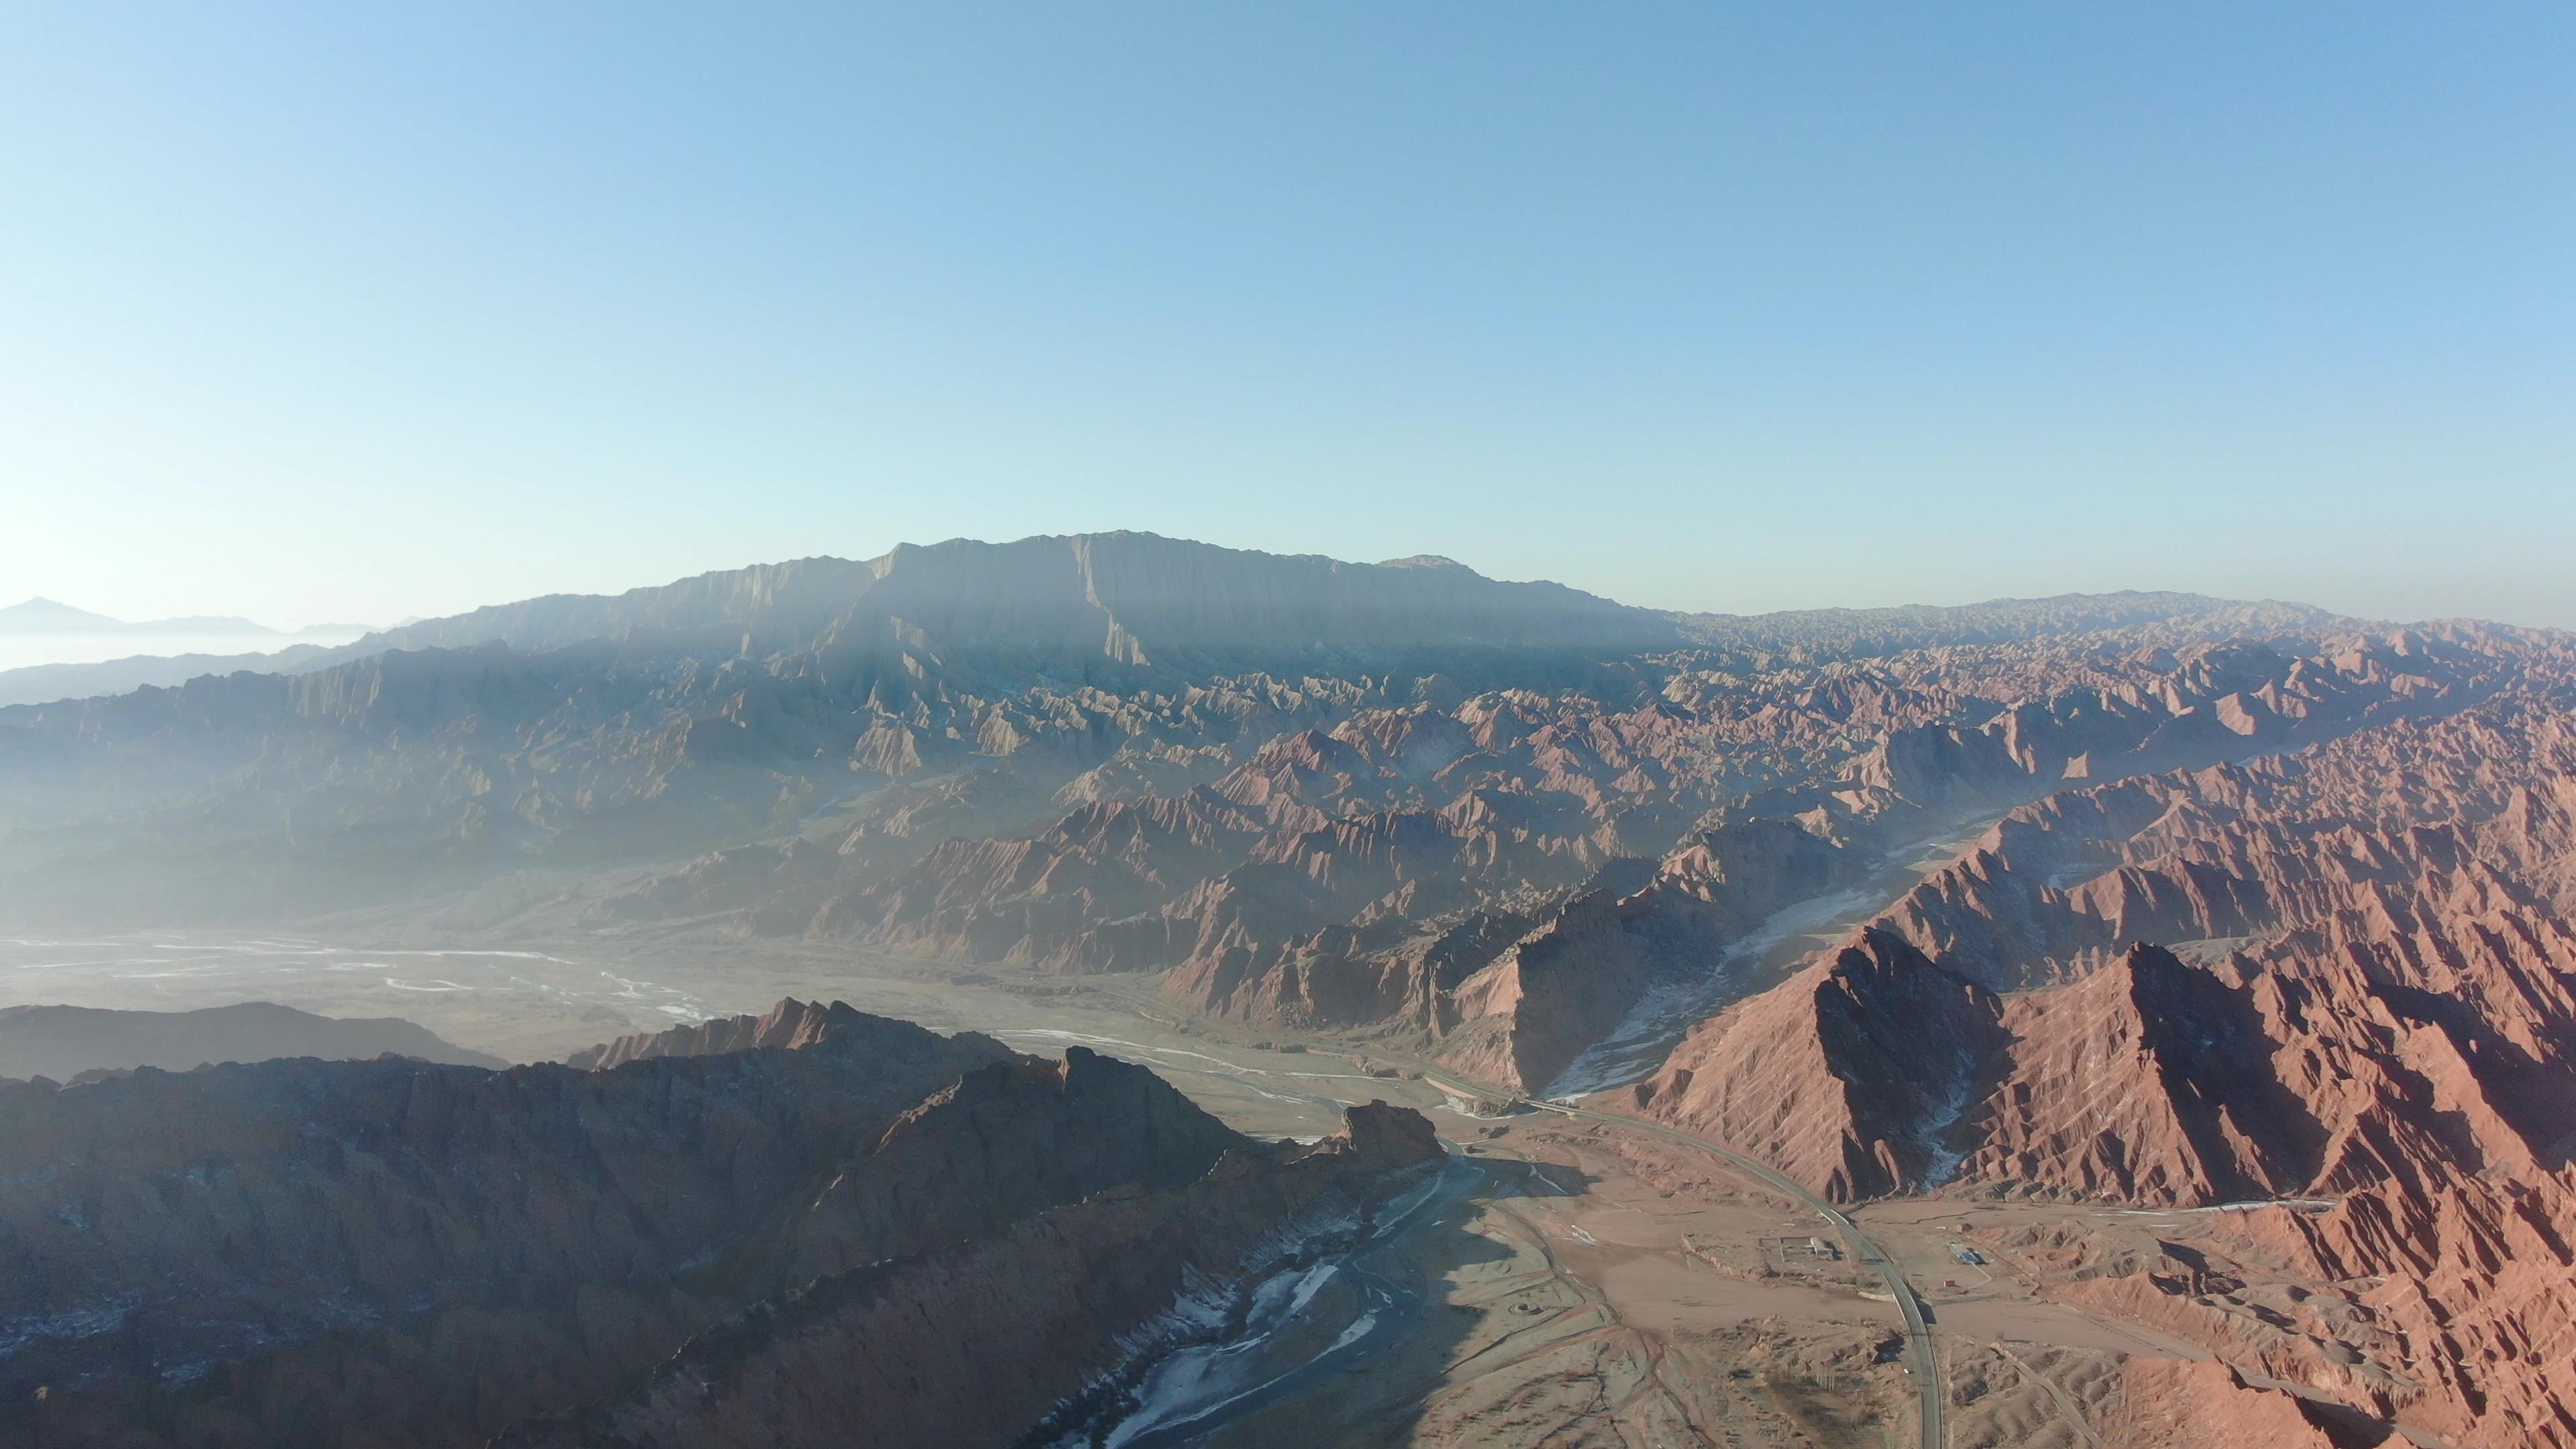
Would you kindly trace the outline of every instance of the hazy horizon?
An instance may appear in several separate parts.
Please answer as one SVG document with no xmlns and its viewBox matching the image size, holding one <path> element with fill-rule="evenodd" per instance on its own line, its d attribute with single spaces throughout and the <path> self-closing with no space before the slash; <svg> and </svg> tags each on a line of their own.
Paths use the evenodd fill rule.
<svg viewBox="0 0 2576 1449">
<path fill-rule="evenodd" d="M 271 626 L 268 633 L 154 630 L 144 626 L 157 621 L 118 620 L 130 627 L 120 632 L 96 632 L 72 627 L 58 631 L 0 632 L 0 671 L 38 665 L 94 663 L 139 656 L 240 656 L 272 654 L 296 645 L 336 646 L 356 641 L 368 633 L 399 627 L 419 619 L 442 617 L 553 594 L 584 594 L 611 597 L 637 589 L 661 586 L 699 575 L 791 560 L 767 559 L 596 590 L 545 589 L 435 613 L 412 612 L 376 625 L 323 624 Z M 2054 596 L 1989 594 L 1971 598 L 1894 600 L 1881 604 L 1790 604 L 1777 609 L 1677 609 L 1673 612 L 1748 615 L 1836 608 L 1947 607 Z M 2215 596 L 2255 602 L 2288 602 L 2332 609 L 2313 600 L 2240 594 Z M 1617 602 L 1647 608 L 1670 608 L 1595 588 L 1585 590 Z M 1429 549 L 1345 562 L 1380 563 L 1438 552 Z M 2102 588 L 2060 591 L 2079 595 L 2161 591 L 2153 589 Z M 40 600 L 81 608 L 80 602 L 37 595 L 0 606 Z M 2451 616 L 2426 615 L 2415 618 L 2388 618 L 2385 622 L 2406 623 Z M 1466 559 L 1453 560 L 1490 577 L 1500 577 Z M 862 559 L 882 557 L 890 548 L 865 554 L 832 556 Z M 191 611 L 196 616 L 238 617 L 204 609 Z M 2351 610 L 2332 610 L 2364 618 L 2374 617 Z"/>
<path fill-rule="evenodd" d="M 1019 14 L 533 15 L 503 7 L 121 19 L 109 9 L 0 18 L 0 170 L 16 219 L 0 232 L 0 480 L 0 589 L 134 618 L 217 611 L 271 624 L 439 614 L 550 592 L 607 592 L 745 563 L 942 539 L 1133 527 L 1236 546 L 1368 560 L 1436 550 L 1500 578 L 1548 578 L 1650 607 L 1735 612 L 2151 588 L 2301 600 L 2354 614 L 2576 625 L 2562 542 L 2576 532 L 2576 289 L 2567 285 L 2576 112 L 2563 102 L 2576 21 L 2562 6 L 2434 15 L 2391 7 L 1893 16 L 1449 9 Z"/>
<path fill-rule="evenodd" d="M 0 1424 L 14 1445 L 888 1449 L 2068 1446 L 2576 1445 L 2576 401 L 2576 6 L 1551 5 L 627 6 L 125 6 L 0 8 Z"/>
</svg>

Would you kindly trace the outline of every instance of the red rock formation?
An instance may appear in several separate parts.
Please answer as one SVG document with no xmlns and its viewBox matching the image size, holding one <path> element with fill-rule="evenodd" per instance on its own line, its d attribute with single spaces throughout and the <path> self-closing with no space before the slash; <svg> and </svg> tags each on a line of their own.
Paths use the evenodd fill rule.
<svg viewBox="0 0 2576 1449">
<path fill-rule="evenodd" d="M 2272 1449 L 2341 1449 L 2296 1396 L 2283 1391 L 2249 1386 L 2241 1375 L 2217 1361 L 2184 1362 L 2146 1357 L 2132 1360 L 2123 1369 L 2121 1404 L 2108 1441 L 2122 1449 L 2197 1449 L 2224 1444 L 2262 1445 Z"/>
<path fill-rule="evenodd" d="M 2576 1169 L 2497 1180 L 2461 1177 L 2437 1168 L 2419 1175 L 2398 1176 L 2358 1189 L 2325 1214 L 2275 1214 L 2248 1229 L 2322 1280 L 2355 1285 L 2354 1299 L 2393 1341 L 2389 1356 L 2414 1385 L 2395 1396 L 2396 1422 L 2485 1449 L 2524 1445 L 2563 1449 L 2576 1445 L 2576 1238 Z"/>
<path fill-rule="evenodd" d="M 1636 1100 L 1662 1118 L 1763 1157 L 1826 1195 L 1845 1200 L 1897 1191 L 1938 1175 L 1943 1132 L 1983 1089 L 2009 1040 L 1999 1022 L 2000 1002 L 1983 987 L 1940 971 L 1902 940 L 1882 932 L 1868 932 L 1778 987 L 1728 1008 L 1678 1044 L 1664 1069 L 1637 1089 Z"/>
<path fill-rule="evenodd" d="M 1060 1063 L 1020 1059 L 981 1037 L 948 1038 L 849 1010 L 788 1003 L 774 1012 L 601 1049 L 626 1061 L 595 1072 L 544 1064 L 497 1073 L 395 1060 L 149 1071 L 75 1088 L 0 1086 L 0 1232 L 12 1265 L 0 1280 L 0 1443 L 475 1445 L 523 1418 L 604 1397 L 725 1316 L 823 1274 L 866 1263 L 918 1261 L 1012 1232 L 1032 1215 L 1116 1189 L 1112 1202 L 1180 1193 L 1222 1158 L 1250 1185 L 1228 1202 L 1229 1230 L 1253 1242 L 1299 1208 L 1295 1163 L 1224 1128 L 1146 1071 L 1075 1049 Z M 1393 1125 L 1369 1114 L 1344 1158 L 1374 1167 L 1437 1148 L 1417 1117 Z M 1007 1314 L 1016 1296 L 1056 1290 L 1006 1275 L 969 1285 L 933 1275 L 963 1299 L 912 1311 Z M 1115 1355 L 1116 1342 L 1066 1337 L 1060 1355 Z"/>
<path fill-rule="evenodd" d="M 1702 1027 L 1637 1097 L 1647 1110 L 1765 1154 L 1822 1190 L 1848 1196 L 1933 1186 L 2185 1205 L 2282 1194 L 2339 1197 L 2330 1212 L 2223 1214 L 2208 1232 L 2265 1263 L 2266 1289 L 2230 1273 L 2131 1270 L 2069 1282 L 2061 1291 L 2101 1310 L 2134 1317 L 2341 1404 L 2345 1412 L 2478 1445 L 2576 1445 L 2566 1364 L 2576 1360 L 2576 1169 L 2576 928 L 2576 696 L 2555 684 L 2517 688 L 2447 719 L 2400 719 L 2291 756 L 2144 779 L 2060 796 L 2013 813 L 1968 857 L 1930 879 L 1840 952 Z M 2177 943 L 2186 956 L 2130 941 L 2143 934 Z"/>
<path fill-rule="evenodd" d="M 2393 724 L 2302 755 L 2126 783 L 2050 800 L 2009 817 L 1977 852 L 1928 881 L 1858 939 L 1885 971 L 1840 979 L 1887 984 L 1925 970 L 1984 991 L 2077 976 L 2077 985 L 2013 996 L 1996 1017 L 2002 1036 L 1964 1066 L 1930 1056 L 1911 1077 L 1836 1055 L 1822 1004 L 1854 1000 L 1813 989 L 1839 973 L 1819 965 L 1771 1002 L 1747 1003 L 1677 1051 L 1654 1101 L 1676 1119 L 1759 1134 L 1760 1112 L 1721 1105 L 1759 1062 L 1810 1059 L 1824 1076 L 1922 1102 L 1943 1103 L 1963 1079 L 1981 1084 L 1955 1120 L 1926 1107 L 1907 1124 L 1926 1162 L 1956 1151 L 1966 1178 L 2185 1203 L 2258 1192 L 2344 1189 L 2429 1160 L 2464 1171 L 2525 1170 L 2553 1150 L 2576 1094 L 2576 933 L 2556 911 L 2576 833 L 2576 726 L 2546 700 L 2509 699 L 2442 722 Z M 2182 942 L 2224 935 L 2237 949 L 2220 969 L 2183 968 L 2167 953 L 2129 950 L 2104 972 L 2112 943 L 2144 931 Z M 1795 1165 L 1821 1184 L 1842 1166 L 1842 1154 L 1802 1154 Z M 1909 1130 L 1884 1139 L 1901 1165 Z"/>
</svg>

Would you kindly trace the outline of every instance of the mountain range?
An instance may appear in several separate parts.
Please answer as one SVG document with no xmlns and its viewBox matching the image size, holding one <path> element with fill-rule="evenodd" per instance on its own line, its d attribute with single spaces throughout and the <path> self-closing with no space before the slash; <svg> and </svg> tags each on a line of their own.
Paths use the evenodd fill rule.
<svg viewBox="0 0 2576 1449">
<path fill-rule="evenodd" d="M 1011 1444 L 1057 1404 L 1150 1357 L 1168 1305 L 1195 1292 L 1227 1299 L 1332 1252 L 1440 1154 L 1421 1117 L 1382 1106 L 1352 1109 L 1342 1134 L 1311 1145 L 1258 1143 L 1230 1130 L 1147 1071 L 1073 1047 L 1054 1059 L 1018 1056 L 993 1041 L 791 1000 L 715 1035 L 695 1027 L 595 1072 L 550 1064 L 496 1071 L 393 1057 L 361 1062 L 282 1060 L 171 1073 L 145 1069 L 83 1086 L 0 1082 L 0 1133 L 12 1170 L 0 1183 L 13 1271 L 0 1277 L 0 1443 L 460 1445 L 710 1441 L 692 1425 L 720 1395 L 773 1442 L 825 1442 L 862 1418 L 899 1443 Z M 779 1392 L 775 1369 L 819 1349 L 861 1370 Z M 987 1378 L 978 1361 L 1005 1342 L 1015 1371 Z M 670 1393 L 668 1361 L 686 1365 L 693 1392 Z"/>
<path fill-rule="evenodd" d="M 2252 1401 L 2335 1442 L 2404 1430 L 2467 1446 L 2576 1445 L 2576 1166 L 2576 635 L 2467 622 L 2393 626 L 2288 604 L 2144 593 L 1741 617 L 1646 611 L 1552 584 L 1496 582 L 1442 557 L 1356 564 L 1106 533 L 899 549 L 873 561 L 798 559 L 608 596 L 551 596 L 408 625 L 271 670 L 0 709 L 0 920 L 34 928 L 268 928 L 364 907 L 536 940 L 686 939 L 708 953 L 790 945 L 806 960 L 896 958 L 1042 983 L 1118 978 L 1179 1022 L 1383 1053 L 1505 1100 L 1561 1098 L 1749 1154 L 1823 1203 L 1913 1198 L 2180 1213 L 2268 1202 L 2116 1253 L 2077 1218 L 1992 1244 L 2053 1293 L 2306 1393 L 2297 1408 L 2225 1374 L 2164 1384 L 2207 1436 Z M 786 1405 L 779 1352 L 880 1352 L 901 1296 L 877 1281 L 701 1342 L 677 1377 L 591 1384 L 583 1415 L 483 1415 L 529 1443 L 676 1442 L 703 1431 L 701 1381 Z M 788 1051 L 802 1029 L 789 1020 L 605 1045 L 566 1069 L 641 1078 L 680 1054 Z"/>
<path fill-rule="evenodd" d="M 363 625 L 320 624 L 283 632 L 237 616 L 200 616 L 129 622 L 39 597 L 0 610 L 0 706 L 122 693 L 146 686 L 173 686 L 199 676 L 249 670 L 272 671 L 294 668 L 369 632 Z"/>
<path fill-rule="evenodd" d="M 72 1082 L 89 1073 L 128 1071 L 144 1067 L 180 1072 L 211 1062 L 255 1062 L 279 1058 L 367 1059 L 390 1054 L 428 1061 L 498 1068 L 508 1064 L 485 1054 L 461 1049 L 411 1022 L 391 1018 L 347 1019 L 325 1017 L 266 1002 L 246 1003 L 181 1012 L 128 1011 L 52 1005 L 0 1006 L 0 1077 Z"/>
<path fill-rule="evenodd" d="M 0 634 L 29 635 L 205 634 L 238 637 L 270 635 L 287 638 L 364 633 L 363 626 L 320 624 L 293 631 L 279 631 L 238 616 L 190 616 L 135 622 L 122 620 L 41 597 L 33 597 L 14 605 L 0 606 Z"/>
</svg>

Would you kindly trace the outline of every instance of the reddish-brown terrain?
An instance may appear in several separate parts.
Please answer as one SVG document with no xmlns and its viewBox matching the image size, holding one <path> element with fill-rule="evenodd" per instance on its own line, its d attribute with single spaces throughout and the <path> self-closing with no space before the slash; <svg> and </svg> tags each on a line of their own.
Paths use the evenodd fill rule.
<svg viewBox="0 0 2576 1449">
<path fill-rule="evenodd" d="M 1423 1100 L 1589 1097 L 1758 1159 L 1834 1202 L 1964 1216 L 1906 1246 L 1966 1315 L 2068 1343 L 1928 1323 L 1884 1359 L 1852 1285 L 1786 1288 L 1729 1259 L 1761 1313 L 1692 1339 L 1684 1303 L 1551 1391 L 1518 1376 L 1405 1432 L 1515 1434 L 1521 1393 L 1576 1439 L 1635 1428 L 1576 1390 L 1651 1364 L 1765 1359 L 1880 1429 L 1943 1342 L 1964 1430 L 1999 1442 L 2576 1445 L 2576 641 L 2473 623 L 2392 628 L 2292 606 L 2138 594 L 1741 618 L 1664 614 L 1420 557 L 1362 566 L 1104 534 L 797 561 L 600 598 L 550 597 L 413 626 L 285 673 L 0 710 L 0 920 L 66 927 L 19 944 L 50 971 L 88 928 L 371 931 L 484 964 L 382 988 L 433 1014 L 509 988 L 595 1033 L 887 973 L 931 1016 L 971 988 L 1035 1041 L 1156 1034 L 1158 1062 L 1252 1102 L 1312 1107 L 1319 1083 L 1407 1078 Z M 1053 1064 L 791 1000 L 774 1013 L 617 1038 L 542 1069 L 289 1062 L 0 1091 L 0 1205 L 25 1271 L 1 1286 L 0 1390 L 45 1389 L 55 1423 L 223 1443 L 294 1404 L 327 1437 L 357 1384 L 453 1439 L 515 1428 L 534 1443 L 693 1443 L 836 1415 L 984 1438 L 1072 1396 L 1178 1269 L 1250 1268 L 1253 1224 L 1343 1194 L 1379 1148 L 1256 1152 L 1152 1081 L 1077 1050 Z M 1584 1301 L 1574 1222 L 1520 1210 L 1485 1214 L 1515 1263 Z M 1823 1443 L 1863 1422 L 1744 1400 L 1745 1432 Z M 1652 1432 L 1681 1434 L 1733 1392 L 1666 1384 Z M 1033 1365 L 1029 1402 L 994 1395 L 980 1342 Z M 1601 1273 L 1716 1261 L 1685 1236 Z M 1814 1231 L 1794 1192 L 1744 1242 Z M 727 996 L 733 968 L 785 962 L 786 984 Z M 1659 1167 L 1650 1196 L 1714 1190 Z M 1007 1314 L 1044 1301 L 1062 1342 Z M 621 967 L 650 951 L 687 989 Z"/>
<path fill-rule="evenodd" d="M 773 1014 L 683 1030 L 595 1072 L 547 1064 L 496 1072 L 389 1057 L 370 1062 L 295 1060 L 121 1076 L 66 1089 L 46 1083 L 0 1085 L 0 1132 L 12 1169 L 1 1181 L 0 1443 L 476 1445 L 526 1419 L 612 1399 L 703 1332 L 723 1355 L 742 1352 L 736 1313 L 766 1324 L 868 1293 L 883 1312 L 1039 1324 L 1059 1372 L 1001 1394 L 982 1378 L 980 1338 L 900 1329 L 909 1376 L 944 1384 L 955 1442 L 1006 1442 L 1084 1380 L 1123 1360 L 1135 1326 L 1170 1307 L 1181 1271 L 1218 1290 L 1261 1267 L 1256 1250 L 1331 1199 L 1364 1212 L 1386 1174 L 1438 1155 L 1423 1121 L 1393 1108 L 1359 1114 L 1351 1139 L 1308 1150 L 1269 1149 L 1233 1133 L 1146 1071 L 1073 1047 L 1059 1060 L 1019 1057 L 989 1040 L 788 1001 Z M 1127 1261 L 1136 1264 L 1095 1299 L 1064 1263 Z M 816 1419 L 794 1434 L 771 1418 L 762 1442 L 832 1442 L 837 1420 Z"/>
<path fill-rule="evenodd" d="M 2009 813 L 1980 844 L 1780 987 L 1729 1009 L 1693 1033 L 1635 1098 L 1652 1114 L 1757 1152 L 1834 1197 L 1922 1190 L 2189 1207 L 2281 1196 L 2324 1204 L 2208 1217 L 2188 1267 L 2070 1277 L 2067 1297 L 2149 1322 L 2252 1370 L 2311 1389 L 2359 1416 L 2478 1445 L 2576 1443 L 2576 1170 L 2576 700 L 2565 646 L 2552 648 L 2517 683 L 2454 714 L 2393 721 L 2288 755 L 2145 777 L 2055 796 Z"/>
<path fill-rule="evenodd" d="M 1584 695 L 1506 691 L 1443 703 L 1427 681 L 1402 705 L 1361 691 L 1329 702 L 1307 693 L 1257 695 L 1271 720 L 1314 710 L 1320 722 L 1268 736 L 1243 731 L 1245 695 L 1140 700 L 1152 719 L 1224 705 L 1230 724 L 1186 750 L 1140 741 L 1054 791 L 1065 813 L 1036 819 L 1041 797 L 978 771 L 923 797 L 901 786 L 831 845 L 760 846 L 710 857 L 602 908 L 621 913 L 731 908 L 737 930 L 784 931 L 916 957 L 1072 971 L 1159 971 L 1168 998 L 1214 1016 L 1310 1029 L 1392 1031 L 1493 1082 L 1543 1088 L 1659 986 L 1700 976 L 1773 913 L 1855 882 L 1901 843 L 2064 785 L 2276 752 L 2391 720 L 2456 710 L 2519 667 L 2512 640 L 2474 633 L 2436 640 L 2320 640 L 2303 652 L 2274 645 L 2197 642 L 2167 626 L 2128 643 L 1959 648 L 1741 674 L 1677 655 L 1654 699 L 1615 709 Z M 971 727 L 1025 779 L 1031 728 L 991 720 Z M 1021 828 L 985 835 L 1000 800 L 1025 813 Z M 939 829 L 955 838 L 907 850 Z"/>
</svg>

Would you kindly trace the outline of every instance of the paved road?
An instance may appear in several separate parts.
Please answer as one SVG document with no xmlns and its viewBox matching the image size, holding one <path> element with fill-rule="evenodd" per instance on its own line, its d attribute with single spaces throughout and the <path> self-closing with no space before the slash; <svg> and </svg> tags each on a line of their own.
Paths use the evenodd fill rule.
<svg viewBox="0 0 2576 1449">
<path fill-rule="evenodd" d="M 1842 1211 L 1768 1165 L 1725 1146 L 1688 1133 L 1630 1117 L 1595 1112 L 1558 1103 L 1515 1096 L 1426 1063 L 1411 1063 L 1427 1077 L 1472 1097 L 1509 1100 L 1534 1109 L 1632 1131 L 1692 1146 L 1724 1160 L 1749 1176 L 1821 1216 L 1837 1230 L 1860 1263 L 1877 1268 L 1903 1316 L 1918 1390 L 1923 1449 L 1944 1449 L 1946 1442 L 1945 1410 L 1947 1394 L 1930 1325 L 1922 1304 L 1899 1265 Z"/>
</svg>

